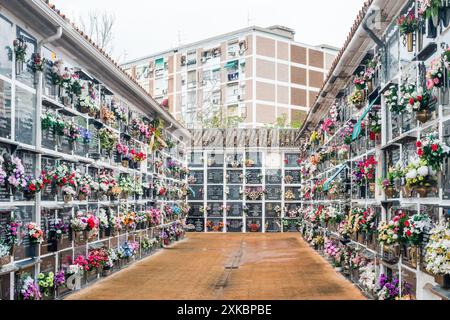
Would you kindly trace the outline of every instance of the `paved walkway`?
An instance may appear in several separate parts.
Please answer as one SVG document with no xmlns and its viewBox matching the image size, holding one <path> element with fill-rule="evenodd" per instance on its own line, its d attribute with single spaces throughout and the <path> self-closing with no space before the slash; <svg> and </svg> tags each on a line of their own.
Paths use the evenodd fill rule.
<svg viewBox="0 0 450 320">
<path fill-rule="evenodd" d="M 309 300 L 313 299 L 330 300 L 364 299 L 361 293 L 350 283 L 332 269 L 330 265 L 304 242 L 300 238 L 298 234 L 284 233 L 286 234 L 188 234 L 188 239 L 170 248 L 140 262 L 83 290 L 66 298 L 77 300 L 114 299 L 118 300 L 137 299 L 152 300 L 156 299 L 193 300 L 235 299 L 254 300 Z"/>
</svg>

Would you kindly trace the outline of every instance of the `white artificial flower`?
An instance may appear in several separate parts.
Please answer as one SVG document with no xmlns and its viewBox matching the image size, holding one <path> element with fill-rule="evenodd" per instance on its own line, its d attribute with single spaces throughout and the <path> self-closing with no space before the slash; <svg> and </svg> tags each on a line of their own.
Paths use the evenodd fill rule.
<svg viewBox="0 0 450 320">
<path fill-rule="evenodd" d="M 417 173 L 418 174 L 416 169 L 412 169 L 406 174 L 406 178 L 409 179 L 415 179 L 417 177 Z"/>
<path fill-rule="evenodd" d="M 427 166 L 423 166 L 418 169 L 417 170 L 418 175 L 423 176 L 421 177 L 425 177 L 428 176 L 429 172 L 429 168 Z"/>
</svg>

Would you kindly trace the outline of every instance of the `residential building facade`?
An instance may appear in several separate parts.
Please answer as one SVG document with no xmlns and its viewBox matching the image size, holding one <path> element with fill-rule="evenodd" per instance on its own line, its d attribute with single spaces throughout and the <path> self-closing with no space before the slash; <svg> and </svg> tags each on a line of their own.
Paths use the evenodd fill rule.
<svg viewBox="0 0 450 320">
<path fill-rule="evenodd" d="M 298 128 L 305 119 L 310 106 L 314 102 L 337 52 L 335 48 L 326 45 L 314 46 L 299 43 L 294 40 L 294 30 L 281 26 L 275 26 L 267 28 L 250 27 L 135 60 L 124 64 L 123 68 L 159 102 L 170 110 L 174 117 L 190 129 L 206 127 L 224 127 L 231 126 L 243 128 L 256 128 L 282 121 L 284 126 Z"/>
</svg>

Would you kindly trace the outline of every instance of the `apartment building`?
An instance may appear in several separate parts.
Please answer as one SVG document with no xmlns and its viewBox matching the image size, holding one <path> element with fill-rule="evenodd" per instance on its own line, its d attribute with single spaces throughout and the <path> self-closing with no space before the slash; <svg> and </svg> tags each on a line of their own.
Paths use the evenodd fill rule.
<svg viewBox="0 0 450 320">
<path fill-rule="evenodd" d="M 189 129 L 229 125 L 242 128 L 255 128 L 275 123 L 277 119 L 282 119 L 285 125 L 295 128 L 299 127 L 306 117 L 309 107 L 313 104 L 338 50 L 327 45 L 311 46 L 294 41 L 295 30 L 281 26 L 262 28 L 253 26 L 247 28 L 144 57 L 125 63 L 122 67 L 162 105 L 170 110 L 173 115 Z"/>
</svg>

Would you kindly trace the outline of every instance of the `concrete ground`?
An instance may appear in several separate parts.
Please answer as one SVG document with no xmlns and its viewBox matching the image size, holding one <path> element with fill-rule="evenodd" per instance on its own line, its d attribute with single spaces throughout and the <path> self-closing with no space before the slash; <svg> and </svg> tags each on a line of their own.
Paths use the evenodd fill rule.
<svg viewBox="0 0 450 320">
<path fill-rule="evenodd" d="M 232 300 L 337 300 L 364 299 L 363 294 L 341 275 L 335 272 L 329 264 L 303 241 L 297 233 L 278 234 L 188 234 L 187 239 L 97 283 L 68 297 L 67 300 L 101 300 L 105 299 L 122 300 L 153 300 L 157 299 L 190 300 L 213 300 L 217 299 Z"/>
</svg>

